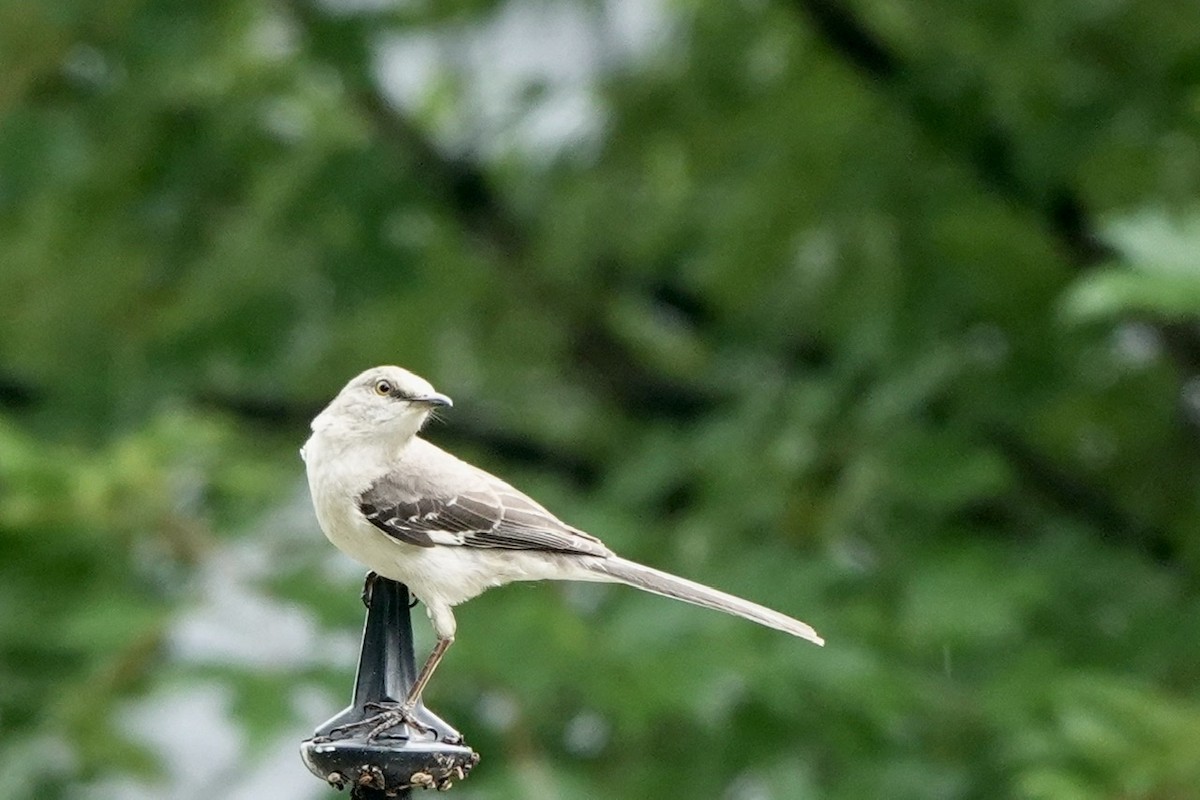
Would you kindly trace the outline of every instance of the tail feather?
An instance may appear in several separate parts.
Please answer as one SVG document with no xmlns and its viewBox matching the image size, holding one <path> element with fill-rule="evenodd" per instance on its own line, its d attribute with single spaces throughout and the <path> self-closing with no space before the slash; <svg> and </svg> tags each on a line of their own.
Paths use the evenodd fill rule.
<svg viewBox="0 0 1200 800">
<path fill-rule="evenodd" d="M 616 581 L 653 593 L 733 615 L 785 632 L 823 646 L 825 641 L 807 624 L 765 607 L 713 588 L 618 557 L 590 559 L 587 568 L 592 572 Z"/>
</svg>

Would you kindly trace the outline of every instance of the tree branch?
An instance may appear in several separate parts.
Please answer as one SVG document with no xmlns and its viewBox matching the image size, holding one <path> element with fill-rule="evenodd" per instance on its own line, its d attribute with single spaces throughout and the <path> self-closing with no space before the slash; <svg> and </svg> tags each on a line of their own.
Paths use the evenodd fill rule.
<svg viewBox="0 0 1200 800">
<path fill-rule="evenodd" d="M 959 152 L 985 186 L 1018 207 L 1027 209 L 1050 232 L 1072 266 L 1079 272 L 1116 261 L 1120 255 L 1102 240 L 1081 196 L 1070 186 L 1060 184 L 1041 194 L 1024 185 L 1017 170 L 1012 137 L 1001 122 L 989 116 L 975 121 L 975 129 L 964 126 L 947 127 L 944 121 L 961 112 L 920 92 L 911 79 L 913 68 L 857 17 L 846 4 L 831 0 L 792 0 L 793 6 L 803 13 L 830 50 L 871 80 L 899 89 L 908 99 L 913 118 L 918 121 L 927 136 L 950 152 Z M 1195 325 L 1160 323 L 1156 327 L 1174 364 L 1181 371 L 1181 383 L 1200 372 L 1200 334 Z M 1193 434 L 1200 432 L 1200 425 L 1188 417 Z"/>
<path fill-rule="evenodd" d="M 1164 566 L 1175 564 L 1179 553 L 1179 546 L 1165 531 L 1141 521 L 1121 507 L 1107 492 L 1086 482 L 1035 450 L 1012 431 L 997 430 L 987 437 L 1003 454 L 1031 494 L 1042 497 L 1063 511 L 1082 520 L 1112 542 L 1133 546 Z"/>
<path fill-rule="evenodd" d="M 957 149 L 986 186 L 1014 204 L 1032 210 L 1054 236 L 1073 264 L 1081 269 L 1114 259 L 1116 254 L 1097 237 L 1082 200 L 1069 186 L 1056 186 L 1046 195 L 1049 199 L 1041 203 L 1022 182 L 1016 169 L 1012 139 L 998 120 L 990 118 L 978 120 L 976 129 L 955 128 L 951 137 L 942 122 L 961 111 L 919 92 L 909 79 L 914 73 L 912 66 L 869 29 L 846 5 L 835 0 L 792 0 L 793 4 L 808 18 L 814 29 L 830 49 L 868 78 L 906 90 L 913 115 L 928 136 L 952 152 Z"/>
<path fill-rule="evenodd" d="M 293 0 L 289 6 L 305 33 L 315 56 L 334 68 L 353 87 L 352 96 L 366 118 L 372 122 L 381 141 L 390 144 L 422 177 L 421 184 L 429 187 L 463 228 L 491 249 L 527 297 L 537 298 L 536 305 L 572 320 L 565 328 L 573 337 L 573 359 L 581 377 L 631 414 L 672 418 L 696 416 L 712 410 L 723 399 L 709 389 L 664 377 L 648 366 L 610 329 L 603 315 L 604 305 L 593 295 L 580 299 L 564 294 L 529 268 L 529 232 L 523 229 L 481 167 L 464 159 L 449 159 L 413 121 L 386 101 L 371 76 L 370 61 L 372 57 L 366 43 L 367 32 L 351 17 L 329 17 L 304 0 Z M 630 287 L 614 287 L 627 292 Z"/>
</svg>

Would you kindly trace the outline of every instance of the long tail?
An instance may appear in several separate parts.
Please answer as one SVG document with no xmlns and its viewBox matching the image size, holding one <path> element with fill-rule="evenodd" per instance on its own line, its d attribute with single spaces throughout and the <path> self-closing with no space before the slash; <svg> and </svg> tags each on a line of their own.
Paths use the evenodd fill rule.
<svg viewBox="0 0 1200 800">
<path fill-rule="evenodd" d="M 823 646 L 825 641 L 807 624 L 765 607 L 692 581 L 614 556 L 587 560 L 586 566 L 588 570 L 601 576 L 653 593 L 733 615 L 785 632 Z"/>
</svg>

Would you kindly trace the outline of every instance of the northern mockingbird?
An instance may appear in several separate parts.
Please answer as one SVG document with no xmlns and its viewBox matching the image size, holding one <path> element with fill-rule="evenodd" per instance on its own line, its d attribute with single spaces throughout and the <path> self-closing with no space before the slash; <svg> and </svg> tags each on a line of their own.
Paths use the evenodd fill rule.
<svg viewBox="0 0 1200 800">
<path fill-rule="evenodd" d="M 421 692 L 456 635 L 453 607 L 493 587 L 516 581 L 553 579 L 616 582 L 748 619 L 821 645 L 823 641 L 809 625 L 749 601 L 618 557 L 595 537 L 569 525 L 502 480 L 445 452 L 417 435 L 434 409 L 452 406 L 450 398 L 435 391 L 429 382 L 397 366 L 380 366 L 355 376 L 312 422 L 312 435 L 301 449 L 316 513 L 322 530 L 334 545 L 378 574 L 402 583 L 425 605 L 436 635 L 436 645 L 402 704 L 370 719 L 372 737 L 403 722 L 450 740 L 460 737 L 421 705 Z"/>
</svg>

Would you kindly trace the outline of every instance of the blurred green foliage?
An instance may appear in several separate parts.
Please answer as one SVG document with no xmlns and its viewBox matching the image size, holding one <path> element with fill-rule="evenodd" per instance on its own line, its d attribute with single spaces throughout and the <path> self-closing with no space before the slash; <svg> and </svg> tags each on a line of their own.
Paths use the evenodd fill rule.
<svg viewBox="0 0 1200 800">
<path fill-rule="evenodd" d="M 356 578 L 318 533 L 300 489 L 306 421 L 355 371 L 380 362 L 410 366 L 458 401 L 430 438 L 509 478 L 626 555 L 766 602 L 811 622 L 829 641 L 822 651 L 750 625 L 616 588 L 518 586 L 494 592 L 461 611 L 460 638 L 428 696 L 485 757 L 463 797 L 1183 798 L 1200 796 L 1200 381 L 1200 9 L 1172 3 L 724 2 L 203 3 L 1 2 L 0 20 L 0 781 L 14 797 L 101 796 L 120 779 L 174 788 L 170 756 L 131 732 L 130 708 L 212 686 L 240 730 L 230 780 L 256 764 L 271 741 L 310 729 L 348 692 L 359 615 Z M 236 657 L 187 645 L 212 602 L 241 598 L 218 579 L 233 574 L 268 611 L 242 621 L 263 646 Z M 267 646 L 300 631 L 304 653 Z M 185 737 L 193 722 L 168 714 L 168 730 Z M 548 118 L 560 133 L 536 138 Z M 298 758 L 273 769 L 302 773 Z"/>
</svg>

